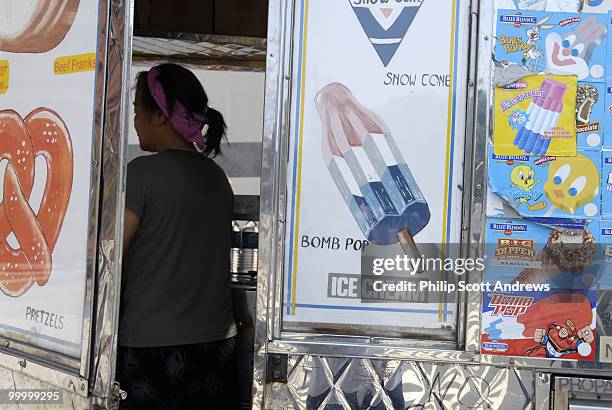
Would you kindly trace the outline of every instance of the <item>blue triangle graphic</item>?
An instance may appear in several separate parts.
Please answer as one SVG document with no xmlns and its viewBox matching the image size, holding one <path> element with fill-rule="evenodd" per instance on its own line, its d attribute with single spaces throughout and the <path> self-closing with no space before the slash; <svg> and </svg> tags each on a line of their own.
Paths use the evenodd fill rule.
<svg viewBox="0 0 612 410">
<path fill-rule="evenodd" d="M 360 7 L 352 7 L 361 25 L 385 67 L 390 63 L 400 45 L 415 17 L 420 7 L 410 6 L 406 6 L 395 21 L 388 30 L 384 29 L 368 8 Z M 375 40 L 391 41 L 390 43 L 380 44 Z"/>
</svg>

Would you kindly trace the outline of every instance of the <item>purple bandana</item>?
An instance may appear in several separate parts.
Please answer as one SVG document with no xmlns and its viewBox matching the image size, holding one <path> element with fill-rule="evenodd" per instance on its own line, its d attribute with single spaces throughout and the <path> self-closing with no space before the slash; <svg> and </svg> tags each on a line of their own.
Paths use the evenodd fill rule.
<svg viewBox="0 0 612 410">
<path fill-rule="evenodd" d="M 148 84 L 151 94 L 161 110 L 169 119 L 174 129 L 178 133 L 188 141 L 192 143 L 198 152 L 203 152 L 206 145 L 206 140 L 201 131 L 207 123 L 207 117 L 202 113 L 189 112 L 176 98 L 172 114 L 170 115 L 164 90 L 158 79 L 160 72 L 156 67 L 149 70 L 147 77 Z"/>
</svg>

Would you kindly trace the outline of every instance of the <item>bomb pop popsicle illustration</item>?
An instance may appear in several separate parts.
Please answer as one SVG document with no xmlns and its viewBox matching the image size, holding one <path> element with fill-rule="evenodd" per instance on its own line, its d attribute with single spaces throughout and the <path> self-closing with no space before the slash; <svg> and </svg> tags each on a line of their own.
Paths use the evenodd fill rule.
<svg viewBox="0 0 612 410">
<path fill-rule="evenodd" d="M 322 155 L 331 176 L 356 222 L 368 240 L 374 244 L 385 245 L 400 242 L 406 254 L 416 258 L 420 256 L 413 239 L 428 223 L 430 218 L 429 208 L 386 124 L 378 115 L 364 107 L 358 102 L 347 87 L 338 83 L 332 83 L 320 90 L 315 99 L 316 106 L 322 122 Z"/>
<path fill-rule="evenodd" d="M 566 85 L 558 81 L 547 78 L 544 79 L 540 88 L 540 94 L 533 99 L 527 111 L 527 121 L 525 125 L 520 127 L 514 140 L 514 145 L 521 150 L 524 150 L 526 154 L 545 155 L 550 145 L 551 135 L 546 135 L 553 128 L 557 126 L 563 107 L 563 98 L 567 89 Z"/>
</svg>

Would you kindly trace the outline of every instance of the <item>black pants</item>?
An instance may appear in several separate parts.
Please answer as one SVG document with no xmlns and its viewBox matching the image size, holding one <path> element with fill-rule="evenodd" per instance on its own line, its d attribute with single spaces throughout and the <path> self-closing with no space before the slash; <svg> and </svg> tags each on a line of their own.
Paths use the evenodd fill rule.
<svg viewBox="0 0 612 410">
<path fill-rule="evenodd" d="M 120 410 L 145 410 L 224 409 L 233 409 L 238 408 L 235 379 L 234 338 L 208 343 L 165 347 L 137 348 L 118 346 L 117 376 L 121 389 L 127 392 L 127 399 L 121 402 Z"/>
</svg>

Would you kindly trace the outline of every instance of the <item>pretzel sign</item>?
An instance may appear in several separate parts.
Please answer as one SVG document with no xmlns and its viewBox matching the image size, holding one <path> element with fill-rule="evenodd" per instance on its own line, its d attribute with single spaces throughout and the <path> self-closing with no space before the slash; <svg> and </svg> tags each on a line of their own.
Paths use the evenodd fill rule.
<svg viewBox="0 0 612 410">
<path fill-rule="evenodd" d="M 52 265 L 52 253 L 58 238 L 71 194 L 73 174 L 73 157 L 71 140 L 67 127 L 57 113 L 45 108 L 39 108 L 31 112 L 24 120 L 17 112 L 10 110 L 0 111 L 0 160 L 9 160 L 4 176 L 2 201 L 0 203 L 0 290 L 7 295 L 14 297 L 23 295 L 35 283 L 43 287 L 49 279 Z M 28 201 L 33 187 L 35 172 L 35 158 L 40 155 L 45 159 L 47 172 L 46 183 L 38 214 L 34 212 Z M 19 244 L 19 249 L 14 249 L 7 243 L 7 235 L 14 234 Z"/>
</svg>

